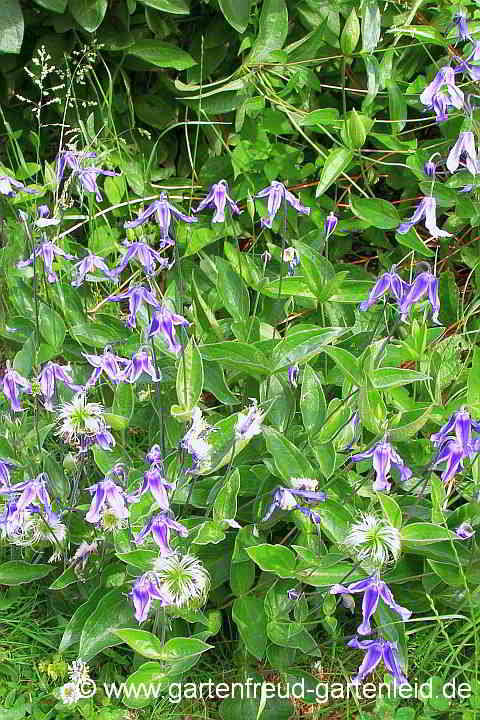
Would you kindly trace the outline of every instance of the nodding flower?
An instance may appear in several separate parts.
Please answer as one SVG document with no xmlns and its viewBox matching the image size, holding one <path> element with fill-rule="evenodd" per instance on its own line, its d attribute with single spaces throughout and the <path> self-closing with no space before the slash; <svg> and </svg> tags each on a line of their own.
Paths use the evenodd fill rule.
<svg viewBox="0 0 480 720">
<path fill-rule="evenodd" d="M 380 637 L 376 639 L 362 640 L 354 638 L 346 644 L 352 648 L 365 650 L 366 654 L 363 661 L 360 666 L 357 674 L 352 680 L 352 684 L 358 685 L 363 681 L 365 677 L 372 673 L 382 659 L 387 670 L 398 683 L 400 686 L 409 682 L 401 667 L 397 655 L 397 648 L 396 643 L 385 640 Z"/>
<path fill-rule="evenodd" d="M 366 311 L 376 303 L 386 292 L 390 291 L 393 295 L 398 304 L 408 289 L 409 289 L 409 285 L 397 274 L 395 265 L 393 265 L 390 271 L 382 274 L 377 280 L 374 286 L 370 292 L 367 300 L 361 302 L 359 308 L 360 311 Z"/>
<path fill-rule="evenodd" d="M 420 101 L 429 108 L 434 110 L 436 114 L 436 122 L 442 122 L 448 119 L 448 111 L 449 107 L 454 107 L 457 109 L 462 109 L 464 104 L 464 94 L 455 84 L 455 70 L 449 66 L 443 66 L 437 73 L 434 79 L 425 89 L 420 96 Z"/>
<path fill-rule="evenodd" d="M 67 253 L 56 245 L 51 241 L 46 241 L 36 246 L 28 259 L 23 261 L 17 262 L 17 268 L 23 268 L 32 265 L 36 258 L 42 258 L 44 264 L 44 268 L 49 283 L 54 283 L 58 280 L 58 276 L 53 270 L 53 263 L 56 256 L 59 256 L 69 260 L 76 260 L 76 257 Z"/>
<path fill-rule="evenodd" d="M 442 237 L 450 237 L 452 234 L 439 228 L 436 223 L 436 199 L 432 196 L 425 196 L 422 199 L 411 218 L 408 220 L 403 222 L 396 228 L 396 232 L 400 234 L 405 234 L 415 225 L 425 218 L 425 228 L 429 231 L 431 236 L 435 238 Z"/>
<path fill-rule="evenodd" d="M 143 544 L 151 533 L 153 539 L 160 550 L 160 556 L 172 555 L 173 551 L 169 543 L 170 530 L 177 532 L 182 537 L 188 537 L 188 532 L 187 528 L 175 520 L 172 514 L 168 512 L 162 512 L 150 518 L 142 530 L 135 536 L 134 541 L 137 545 Z"/>
<path fill-rule="evenodd" d="M 399 471 L 402 481 L 408 480 L 412 476 L 412 472 L 404 463 L 402 459 L 389 442 L 384 439 L 368 450 L 354 455 L 350 458 L 353 462 L 357 462 L 371 458 L 376 475 L 373 485 L 373 489 L 377 491 L 385 491 L 391 489 L 391 484 L 388 480 L 389 473 L 392 466 Z"/>
<path fill-rule="evenodd" d="M 153 216 L 159 225 L 161 233 L 161 242 L 160 247 L 166 247 L 174 244 L 174 240 L 170 237 L 170 229 L 172 217 L 186 223 L 194 223 L 199 222 L 197 218 L 183 213 L 175 207 L 169 202 L 167 193 L 162 192 L 157 200 L 151 203 L 146 209 L 141 212 L 135 220 L 127 222 L 123 225 L 126 229 L 133 228 L 143 224 Z"/>
<path fill-rule="evenodd" d="M 215 213 L 212 219 L 213 223 L 225 222 L 225 211 L 227 204 L 233 214 L 238 215 L 242 213 L 240 209 L 229 195 L 229 189 L 226 180 L 221 180 L 217 183 L 212 185 L 207 195 L 193 211 L 195 213 L 201 212 L 205 209 L 215 209 Z"/>
<path fill-rule="evenodd" d="M 118 266 L 109 272 L 112 278 L 118 277 L 132 260 L 136 259 L 140 264 L 147 275 L 152 275 L 157 269 L 157 264 L 160 269 L 168 269 L 173 265 L 157 251 L 150 247 L 147 243 L 139 241 L 130 243 L 127 239 L 122 244 L 128 249 Z"/>
<path fill-rule="evenodd" d="M 302 205 L 298 199 L 287 189 L 283 183 L 277 181 L 273 181 L 270 185 L 257 193 L 254 197 L 261 198 L 268 197 L 268 212 L 267 217 L 261 219 L 261 225 L 267 228 L 271 228 L 275 217 L 282 203 L 291 205 L 299 214 L 310 215 L 310 208 Z"/>
<path fill-rule="evenodd" d="M 136 286 L 131 286 L 128 290 L 107 298 L 111 302 L 121 302 L 128 299 L 129 303 L 129 314 L 126 321 L 126 326 L 132 329 L 136 327 L 136 317 L 140 307 L 143 302 L 155 308 L 160 308 L 160 304 L 153 292 L 144 286 L 140 285 Z"/>
<path fill-rule="evenodd" d="M 411 306 L 420 300 L 427 294 L 432 311 L 432 321 L 437 324 L 440 324 L 438 317 L 440 309 L 440 302 L 438 294 L 438 278 L 429 271 L 424 271 L 417 276 L 412 284 L 404 295 L 399 303 L 399 308 L 401 315 L 403 321 L 407 319 Z"/>
<path fill-rule="evenodd" d="M 361 592 L 365 594 L 363 596 L 362 607 L 363 619 L 356 631 L 361 635 L 369 635 L 372 631 L 371 624 L 371 619 L 377 608 L 380 599 L 404 620 L 409 619 L 413 615 L 411 611 L 397 604 L 389 587 L 376 573 L 360 581 L 354 582 L 346 586 L 338 584 L 333 585 L 330 590 L 330 594 L 352 594 Z"/>
<path fill-rule="evenodd" d="M 23 391 L 31 395 L 32 391 L 32 387 L 30 382 L 11 367 L 9 361 L 6 362 L 7 368 L 3 378 L 3 393 L 10 403 L 11 408 L 13 412 L 21 412 L 22 408 L 20 404 L 19 391 Z"/>
<path fill-rule="evenodd" d="M 477 153 L 475 146 L 475 140 L 473 132 L 469 131 L 460 132 L 455 143 L 449 153 L 446 163 L 448 169 L 452 174 L 457 170 L 463 158 L 467 169 L 472 175 L 476 175 L 480 170 Z"/>
</svg>

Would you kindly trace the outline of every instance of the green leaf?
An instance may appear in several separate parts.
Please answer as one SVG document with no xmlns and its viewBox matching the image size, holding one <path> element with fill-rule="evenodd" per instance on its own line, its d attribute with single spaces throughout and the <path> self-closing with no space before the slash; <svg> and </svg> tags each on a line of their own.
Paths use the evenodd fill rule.
<svg viewBox="0 0 480 720">
<path fill-rule="evenodd" d="M 179 70 L 185 70 L 197 64 L 195 60 L 187 53 L 175 45 L 155 40 L 144 39 L 146 40 L 138 40 L 135 44 L 128 48 L 128 53 L 137 57 L 156 66 L 161 67 L 173 68 Z"/>
<path fill-rule="evenodd" d="M 198 531 L 192 542 L 197 545 L 217 544 L 225 539 L 225 533 L 221 524 L 215 521 L 207 520 L 198 527 Z"/>
<path fill-rule="evenodd" d="M 281 545 L 276 545 L 262 544 L 255 546 L 246 548 L 246 551 L 251 559 L 264 571 L 273 573 L 283 578 L 288 578 L 295 577 L 295 556 L 291 550 Z"/>
<path fill-rule="evenodd" d="M 367 198 L 352 196 L 350 205 L 353 213 L 358 217 L 373 226 L 382 229 L 392 229 L 396 227 L 400 224 L 400 217 L 397 210 L 394 205 L 385 200 L 378 198 Z"/>
<path fill-rule="evenodd" d="M 232 269 L 231 265 L 220 258 L 216 258 L 216 265 L 218 272 L 217 288 L 225 308 L 232 317 L 238 321 L 248 318 L 250 311 L 250 300 L 248 290 L 242 278 Z"/>
<path fill-rule="evenodd" d="M 288 13 L 285 0 L 264 0 L 260 17 L 258 35 L 248 56 L 246 61 L 246 65 L 253 65 L 263 62 L 269 56 L 271 52 L 280 50 L 283 46 L 288 33 Z M 239 0 L 231 0 L 235 3 Z"/>
<path fill-rule="evenodd" d="M 264 354 L 259 350 L 250 344 L 236 341 L 226 341 L 213 344 L 203 345 L 199 347 L 202 356 L 205 360 L 216 361 L 255 376 L 260 375 L 269 375 L 271 372 L 271 365 Z"/>
<path fill-rule="evenodd" d="M 191 410 L 197 404 L 202 392 L 204 379 L 202 357 L 195 343 L 193 338 L 191 338 L 180 357 L 177 371 L 176 386 L 178 401 L 182 408 L 186 410 Z"/>
<path fill-rule="evenodd" d="M 126 418 L 129 422 L 133 414 L 135 401 L 133 385 L 129 383 L 122 382 L 116 386 L 113 404 L 112 407 L 112 414 Z"/>
<path fill-rule="evenodd" d="M 46 305 L 42 304 L 39 315 L 39 329 L 41 334 L 48 344 L 57 350 L 61 349 L 65 338 L 66 328 L 64 321 L 56 311 Z"/>
<path fill-rule="evenodd" d="M 104 588 L 98 588 L 90 598 L 76 609 L 69 621 L 64 631 L 59 647 L 58 652 L 62 653 L 68 648 L 79 641 L 84 624 L 87 619 L 95 609 L 98 603 L 99 599 L 103 596 L 105 592 Z"/>
<path fill-rule="evenodd" d="M 359 361 L 354 355 L 345 349 L 336 346 L 334 347 L 327 347 L 324 351 L 335 363 L 339 368 L 343 375 L 352 381 L 353 384 L 360 387 L 364 382 L 364 378 Z"/>
<path fill-rule="evenodd" d="M 239 33 L 244 33 L 247 27 L 249 19 L 250 4 L 250 0 L 219 0 L 219 6 L 227 22 Z"/>
<path fill-rule="evenodd" d="M 20 53 L 22 45 L 24 30 L 24 22 L 23 15 L 19 0 L 3 0 L 0 4 L 0 53 L 9 53 L 16 54 Z"/>
<path fill-rule="evenodd" d="M 318 197 L 324 193 L 337 179 L 346 169 L 350 164 L 354 155 L 353 151 L 343 147 L 337 147 L 331 150 L 325 160 L 320 179 L 316 192 L 316 197 Z"/>
<path fill-rule="evenodd" d="M 332 281 L 335 277 L 335 271 L 331 263 L 317 251 L 309 245 L 298 240 L 293 240 L 293 244 L 299 253 L 301 265 L 301 269 L 312 291 L 321 302 L 325 300 L 338 288 L 333 288 Z"/>
<path fill-rule="evenodd" d="M 410 25 L 397 27 L 388 30 L 386 32 L 395 33 L 400 36 L 402 35 L 406 35 L 422 41 L 442 46 L 444 46 L 445 41 L 441 33 L 431 26 L 423 25 L 417 25 L 413 26 Z"/>
<path fill-rule="evenodd" d="M 66 9 L 68 0 L 35 0 L 36 3 L 42 7 L 50 11 L 60 13 L 64 13 Z"/>
<path fill-rule="evenodd" d="M 411 228 L 407 233 L 401 234 L 396 232 L 395 238 L 398 243 L 415 251 L 425 257 L 432 257 L 436 254 L 427 246 L 424 243 L 418 235 L 415 228 Z"/>
<path fill-rule="evenodd" d="M 213 510 L 213 517 L 215 521 L 220 522 L 226 520 L 233 520 L 237 512 L 237 498 L 240 487 L 240 471 L 236 468 L 227 478 L 223 486 L 219 491 L 215 500 Z"/>
<path fill-rule="evenodd" d="M 307 328 L 290 332 L 286 339 L 279 342 L 275 347 L 272 354 L 272 363 L 274 372 L 285 369 L 292 365 L 299 363 L 307 362 L 322 351 L 324 346 L 328 345 L 331 341 L 345 334 L 349 330 L 341 327 L 321 328 L 317 328 L 311 329 Z"/>
<path fill-rule="evenodd" d="M 69 0 L 69 10 L 71 14 L 81 27 L 89 32 L 94 32 L 101 24 L 105 16 L 108 5 L 108 0 Z"/>
<path fill-rule="evenodd" d="M 429 376 L 423 373 L 409 369 L 397 368 L 379 368 L 369 373 L 373 384 L 376 389 L 380 389 L 397 387 L 401 387 L 412 382 L 416 382 L 429 379 Z"/>
<path fill-rule="evenodd" d="M 264 427 L 264 435 L 268 451 L 272 455 L 277 471 L 284 481 L 288 483 L 292 477 L 314 477 L 314 472 L 304 453 L 286 438 L 283 434 L 271 427 Z"/>
<path fill-rule="evenodd" d="M 443 541 L 456 538 L 455 534 L 450 531 L 446 528 L 442 526 L 424 522 L 409 524 L 403 528 L 401 534 L 403 543 L 408 543 L 408 547 L 419 545 L 424 545 Z"/>
<path fill-rule="evenodd" d="M 120 321 L 111 316 L 101 316 L 102 319 L 95 322 L 89 322 L 78 324 L 70 328 L 69 332 L 73 339 L 82 344 L 103 349 L 105 345 L 128 340 L 131 336 L 131 334 Z"/>
<path fill-rule="evenodd" d="M 315 435 L 320 429 L 323 423 L 326 412 L 326 402 L 321 382 L 316 372 L 307 364 L 304 369 L 300 400 L 300 408 L 305 429 L 309 436 Z"/>
<path fill-rule="evenodd" d="M 265 653 L 267 641 L 265 626 L 266 626 L 266 619 L 264 607 L 263 598 L 252 596 L 246 596 L 235 599 L 232 608 L 232 617 L 237 626 L 241 637 L 248 651 L 259 660 L 263 658 Z"/>
<path fill-rule="evenodd" d="M 305 653 L 309 653 L 316 649 L 317 645 L 313 638 L 301 623 L 289 621 L 283 622 L 274 620 L 267 623 L 267 634 L 269 639 L 274 643 L 281 646 L 300 649 Z"/>
<path fill-rule="evenodd" d="M 104 649 L 120 644 L 121 640 L 114 632 L 118 629 L 137 626 L 130 601 L 119 589 L 113 589 L 101 599 L 93 612 L 85 623 L 80 640 L 79 653 L 79 658 L 85 661 L 89 661 Z"/>
<path fill-rule="evenodd" d="M 402 511 L 395 499 L 391 495 L 387 495 L 384 493 L 376 493 L 384 515 L 390 524 L 399 530 L 402 526 Z"/>
<path fill-rule="evenodd" d="M 391 78 L 386 84 L 389 98 L 389 111 L 393 134 L 397 134 L 403 130 L 405 126 L 407 118 L 407 104 L 405 94 L 401 92 L 398 86 Z"/>
<path fill-rule="evenodd" d="M 164 12 L 173 14 L 182 15 L 189 14 L 190 10 L 189 5 L 185 0 L 138 0 L 143 4 L 154 9 Z"/>
<path fill-rule="evenodd" d="M 19 561 L 9 561 L 0 565 L 0 585 L 6 585 L 11 586 L 23 584 L 38 580 L 46 576 L 52 571 L 53 567 L 47 564 L 30 564 L 26 562 L 18 560 Z"/>
<path fill-rule="evenodd" d="M 145 657 L 152 659 L 157 659 L 161 658 L 163 654 L 164 646 L 158 638 L 150 632 L 139 629 L 128 629 L 122 629 L 114 630 L 114 634 L 118 636 L 122 641 L 126 643 L 137 653 Z"/>
</svg>

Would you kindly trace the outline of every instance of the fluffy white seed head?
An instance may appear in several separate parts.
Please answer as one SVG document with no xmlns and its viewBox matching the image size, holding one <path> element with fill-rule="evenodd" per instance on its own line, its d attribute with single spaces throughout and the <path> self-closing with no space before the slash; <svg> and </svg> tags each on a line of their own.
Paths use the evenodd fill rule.
<svg viewBox="0 0 480 720">
<path fill-rule="evenodd" d="M 377 568 L 392 560 L 398 559 L 401 551 L 401 539 L 399 530 L 393 526 L 385 519 L 372 514 L 363 514 L 360 520 L 352 525 L 344 543 L 348 550 L 360 561 L 365 561 Z"/>
<path fill-rule="evenodd" d="M 179 607 L 188 607 L 199 608 L 206 602 L 210 585 L 210 575 L 199 559 L 192 555 L 182 555 L 175 553 L 167 556 L 158 558 L 153 564 L 153 568 L 158 583 L 172 599 L 172 605 Z"/>
</svg>

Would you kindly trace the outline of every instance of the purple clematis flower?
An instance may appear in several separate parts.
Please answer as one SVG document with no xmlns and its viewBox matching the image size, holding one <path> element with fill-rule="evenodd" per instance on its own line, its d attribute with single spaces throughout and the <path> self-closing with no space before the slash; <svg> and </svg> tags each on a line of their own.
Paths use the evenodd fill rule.
<svg viewBox="0 0 480 720">
<path fill-rule="evenodd" d="M 85 353 L 81 353 L 94 368 L 92 373 L 86 384 L 86 389 L 94 386 L 101 375 L 103 371 L 114 384 L 119 384 L 122 380 L 121 374 L 130 361 L 114 354 L 111 349 L 111 346 L 106 346 L 102 355 L 94 355 Z"/>
<path fill-rule="evenodd" d="M 432 321 L 437 324 L 440 324 L 438 317 L 440 309 L 440 303 L 438 293 L 438 279 L 430 271 L 426 271 L 419 274 L 415 279 L 413 283 L 401 299 L 399 303 L 399 309 L 401 313 L 401 319 L 405 321 L 412 305 L 421 300 L 428 292 L 428 299 L 432 309 Z"/>
<path fill-rule="evenodd" d="M 167 482 L 161 470 L 157 467 L 157 463 L 153 463 L 151 468 L 144 473 L 144 479 L 140 488 L 128 498 L 131 501 L 136 501 L 145 493 L 150 491 L 162 511 L 167 511 L 170 509 L 168 493 L 169 490 L 175 489 L 175 483 Z"/>
<path fill-rule="evenodd" d="M 10 479 L 10 470 L 20 467 L 15 463 L 2 458 L 0 458 L 0 482 L 3 487 L 9 487 Z"/>
<path fill-rule="evenodd" d="M 143 286 L 132 286 L 128 290 L 109 298 L 109 302 L 119 302 L 129 299 L 129 315 L 126 321 L 126 326 L 130 328 L 136 328 L 136 315 L 142 303 L 146 303 L 158 309 L 161 307 L 158 301 L 152 292 Z"/>
<path fill-rule="evenodd" d="M 427 177 L 431 177 L 431 178 L 435 177 L 436 173 L 436 163 L 431 160 L 428 160 L 424 165 L 424 172 Z"/>
<path fill-rule="evenodd" d="M 60 224 L 60 219 L 57 217 L 50 217 L 50 211 L 47 205 L 42 205 L 38 206 L 37 211 L 37 217 L 34 223 L 36 227 L 41 228 Z"/>
<path fill-rule="evenodd" d="M 366 311 L 375 304 L 377 300 L 390 290 L 398 303 L 410 286 L 396 273 L 396 266 L 394 265 L 389 272 L 382 274 L 377 280 L 374 286 L 370 292 L 367 300 L 360 303 L 359 310 L 362 311 Z"/>
<path fill-rule="evenodd" d="M 476 82 L 480 80 L 480 65 L 478 64 L 480 60 L 480 41 L 476 40 L 473 45 L 473 49 L 471 54 L 460 62 L 455 69 L 455 73 L 463 72 L 468 74 L 473 81 Z"/>
<path fill-rule="evenodd" d="M 160 549 L 160 554 L 162 557 L 172 554 L 172 550 L 169 544 L 170 529 L 176 532 L 182 537 L 188 537 L 188 531 L 186 527 L 176 521 L 170 513 L 163 512 L 151 517 L 145 526 L 142 530 L 134 539 L 135 544 L 139 545 L 144 543 L 150 533 Z"/>
<path fill-rule="evenodd" d="M 16 512 L 20 513 L 30 507 L 33 502 L 37 501 L 42 505 L 48 519 L 57 518 L 51 507 L 51 503 L 47 488 L 48 477 L 45 473 L 41 473 L 36 478 L 23 482 L 17 484 L 7 488 L 0 488 L 0 495 L 20 493 L 20 497 L 16 502 Z"/>
<path fill-rule="evenodd" d="M 5 504 L 3 513 L 0 517 L 0 524 L 1 536 L 4 538 L 14 538 L 22 535 L 24 523 L 27 513 L 17 511 L 17 503 L 11 499 Z"/>
<path fill-rule="evenodd" d="M 457 170 L 463 157 L 465 158 L 465 164 L 468 170 L 472 175 L 476 175 L 480 171 L 475 144 L 475 140 L 473 132 L 469 131 L 460 132 L 457 140 L 449 153 L 446 163 L 448 169 L 452 174 Z"/>
<path fill-rule="evenodd" d="M 448 66 L 443 66 L 437 73 L 434 79 L 425 89 L 420 96 L 420 101 L 429 108 L 434 109 L 437 122 L 445 121 L 448 117 L 448 108 L 452 106 L 458 109 L 463 108 L 464 102 L 464 94 L 455 84 L 455 73 L 454 69 Z"/>
<path fill-rule="evenodd" d="M 127 239 L 123 243 L 127 250 L 119 265 L 110 272 L 111 276 L 116 277 L 122 273 L 132 259 L 136 258 L 143 268 L 147 275 L 152 275 L 157 269 L 157 263 L 161 270 L 171 268 L 174 263 L 169 263 L 168 259 L 161 256 L 159 252 L 150 247 L 147 243 L 135 241 L 131 243 Z"/>
<path fill-rule="evenodd" d="M 297 363 L 296 365 L 290 366 L 288 369 L 287 375 L 288 377 L 288 381 L 292 387 L 296 388 L 298 384 L 299 374 L 299 367 Z"/>
<path fill-rule="evenodd" d="M 460 526 L 456 528 L 455 533 L 459 539 L 470 539 L 475 533 L 475 531 L 469 522 L 463 522 Z"/>
<path fill-rule="evenodd" d="M 166 606 L 172 603 L 172 599 L 165 589 L 160 587 L 155 573 L 151 572 L 147 572 L 136 580 L 133 586 L 130 594 L 135 608 L 135 617 L 138 622 L 141 623 L 147 620 L 150 608 L 153 600 L 160 600 L 160 606 Z"/>
<path fill-rule="evenodd" d="M 101 521 L 103 512 L 106 507 L 111 508 L 119 519 L 123 519 L 128 518 L 128 510 L 125 503 L 126 497 L 124 490 L 109 478 L 105 476 L 104 480 L 89 487 L 88 490 L 93 497 L 90 508 L 85 517 L 86 522 L 95 524 Z"/>
<path fill-rule="evenodd" d="M 300 202 L 291 192 L 289 192 L 283 183 L 277 181 L 273 181 L 270 185 L 256 194 L 255 197 L 259 198 L 268 197 L 268 213 L 267 217 L 260 220 L 263 227 L 271 228 L 274 219 L 282 203 L 291 205 L 299 214 L 310 215 L 310 208 L 303 205 Z"/>
<path fill-rule="evenodd" d="M 65 150 L 58 153 L 56 160 L 56 169 L 57 181 L 60 182 L 63 178 L 65 171 L 67 167 L 73 171 L 77 171 L 81 169 L 84 160 L 94 158 L 96 157 L 96 153 L 92 152 Z"/>
<path fill-rule="evenodd" d="M 459 444 L 465 448 L 466 450 L 471 447 L 472 437 L 472 429 L 476 432 L 480 432 L 480 422 L 472 420 L 469 413 L 462 408 L 460 411 L 454 412 L 447 422 L 441 428 L 438 432 L 431 435 L 430 439 L 437 448 L 450 438 L 452 432 L 454 431 Z"/>
<path fill-rule="evenodd" d="M 21 412 L 22 410 L 19 398 L 19 388 L 30 395 L 32 391 L 31 383 L 12 368 L 10 368 L 7 361 L 7 369 L 3 377 L 3 391 L 5 396 L 9 401 L 13 412 Z"/>
<path fill-rule="evenodd" d="M 449 482 L 455 475 L 458 471 L 463 469 L 463 460 L 474 452 L 473 446 L 465 447 L 457 440 L 452 438 L 445 442 L 439 451 L 432 465 L 433 469 L 443 462 L 447 463 L 445 470 L 442 472 L 441 477 L 445 484 Z"/>
<path fill-rule="evenodd" d="M 158 376 L 153 365 L 148 352 L 139 350 L 134 354 L 122 373 L 119 379 L 123 382 L 133 383 L 137 381 L 143 373 L 148 374 L 151 378 L 153 382 L 159 382 L 162 376 Z"/>
<path fill-rule="evenodd" d="M 325 492 L 319 491 L 312 491 L 300 489 L 277 487 L 273 493 L 273 497 L 272 502 L 262 520 L 263 523 L 268 520 L 277 509 L 286 511 L 296 509 L 300 510 L 310 517 L 310 513 L 303 511 L 308 510 L 299 504 L 299 499 L 308 502 L 318 503 L 319 502 L 325 502 L 327 496 Z M 314 520 L 317 522 L 321 519 L 316 513 L 313 514 L 319 518 Z"/>
<path fill-rule="evenodd" d="M 391 484 L 387 479 L 392 466 L 400 472 L 402 482 L 409 479 L 412 475 L 412 472 L 404 463 L 402 459 L 394 449 L 390 443 L 385 440 L 383 440 L 365 452 L 355 454 L 350 458 L 354 462 L 358 462 L 372 457 L 373 467 L 376 473 L 376 478 L 373 484 L 373 489 L 377 491 L 390 490 Z"/>
<path fill-rule="evenodd" d="M 325 220 L 324 224 L 325 240 L 327 240 L 333 232 L 334 232 L 338 222 L 338 219 L 333 212 L 330 212 Z"/>
<path fill-rule="evenodd" d="M 465 11 L 459 9 L 454 15 L 452 20 L 453 24 L 456 28 L 457 34 L 457 41 L 465 41 L 470 40 L 470 35 L 468 27 L 468 17 Z"/>
<path fill-rule="evenodd" d="M 360 640 L 354 638 L 346 644 L 351 648 L 366 650 L 366 654 L 363 661 L 360 666 L 357 674 L 352 680 L 352 684 L 360 684 L 377 666 L 382 658 L 386 668 L 400 686 L 409 682 L 408 681 L 399 663 L 397 656 L 397 648 L 395 643 L 380 638 L 367 640 Z"/>
<path fill-rule="evenodd" d="M 88 192 L 95 193 L 95 198 L 97 202 L 102 202 L 103 198 L 102 194 L 97 184 L 97 178 L 99 175 L 110 176 L 117 176 L 121 174 L 108 170 L 104 170 L 100 168 L 93 167 L 91 168 L 82 168 L 75 173 L 80 184 L 83 189 Z"/>
<path fill-rule="evenodd" d="M 47 410 L 54 411 L 52 400 L 55 394 L 57 381 L 61 382 L 67 387 L 74 392 L 80 392 L 84 390 L 81 385 L 75 384 L 70 375 L 71 369 L 67 366 L 64 367 L 49 360 L 42 369 L 38 378 L 41 391 L 45 398 L 44 405 Z"/>
<path fill-rule="evenodd" d="M 400 234 L 406 234 L 412 227 L 425 217 L 425 226 L 433 238 L 444 237 L 450 237 L 452 234 L 439 228 L 436 223 L 436 199 L 431 196 L 426 196 L 421 201 L 417 207 L 413 215 L 409 220 L 402 223 L 396 228 L 396 232 Z"/>
<path fill-rule="evenodd" d="M 167 193 L 161 192 L 159 199 L 152 203 L 142 212 L 138 216 L 135 220 L 124 223 L 125 229 L 132 228 L 144 224 L 153 214 L 161 230 L 161 247 L 172 245 L 174 242 L 169 235 L 169 231 L 171 223 L 172 217 L 187 223 L 194 223 L 198 221 L 197 217 L 190 216 L 183 213 L 176 208 L 169 202 Z"/>
<path fill-rule="evenodd" d="M 154 444 L 151 448 L 146 455 L 146 461 L 151 465 L 157 465 L 163 468 L 163 457 L 160 446 L 158 444 Z"/>
<path fill-rule="evenodd" d="M 17 194 L 16 190 L 20 190 L 29 194 L 35 194 L 38 192 L 35 190 L 26 188 L 24 184 L 9 176 L 0 176 L 0 194 L 4 195 L 8 197 L 15 197 Z"/>
<path fill-rule="evenodd" d="M 48 282 L 52 283 L 56 282 L 58 278 L 52 267 L 55 257 L 60 256 L 71 261 L 77 259 L 76 257 L 67 253 L 56 245 L 51 241 L 45 241 L 35 247 L 32 253 L 28 259 L 17 263 L 17 268 L 23 268 L 32 264 L 37 257 L 42 257 L 47 275 Z"/>
<path fill-rule="evenodd" d="M 248 408 L 246 413 L 239 413 L 236 425 L 235 426 L 235 439 L 243 441 L 248 441 L 253 437 L 261 433 L 262 431 L 262 422 L 265 415 L 265 412 L 258 408 L 256 400 L 253 400 L 253 404 Z"/>
<path fill-rule="evenodd" d="M 180 442 L 180 447 L 187 451 L 192 456 L 192 467 L 190 472 L 194 471 L 202 463 L 208 460 L 212 448 L 205 439 L 205 438 L 212 429 L 204 419 L 200 408 L 197 406 L 192 409 L 192 424 Z"/>
<path fill-rule="evenodd" d="M 378 604 L 380 598 L 395 612 L 404 620 L 408 620 L 413 612 L 397 604 L 390 589 L 387 584 L 376 575 L 372 575 L 363 580 L 351 583 L 347 586 L 336 584 L 331 587 L 330 594 L 350 594 L 363 592 L 362 610 L 363 616 L 362 622 L 356 631 L 361 635 L 367 635 L 372 632 L 371 623 L 371 619 L 377 608 Z"/>
<path fill-rule="evenodd" d="M 156 335 L 161 334 L 168 347 L 170 352 L 177 354 L 182 350 L 182 345 L 178 342 L 176 337 L 175 326 L 188 327 L 190 324 L 184 317 L 172 312 L 164 304 L 160 309 L 153 312 L 147 335 L 150 338 Z"/>
<path fill-rule="evenodd" d="M 89 254 L 77 263 L 75 264 L 74 269 L 76 276 L 71 284 L 75 287 L 80 287 L 85 280 L 87 274 L 92 273 L 96 268 L 102 271 L 106 277 L 113 279 L 112 273 L 109 269 L 103 258 L 94 254 Z"/>
<path fill-rule="evenodd" d="M 213 223 L 225 222 L 225 208 L 227 204 L 233 214 L 240 215 L 242 212 L 233 200 L 228 194 L 229 190 L 226 180 L 221 180 L 217 183 L 212 185 L 208 194 L 200 203 L 197 208 L 192 211 L 196 213 L 208 208 L 210 209 L 215 208 L 215 213 L 212 219 Z"/>
</svg>

